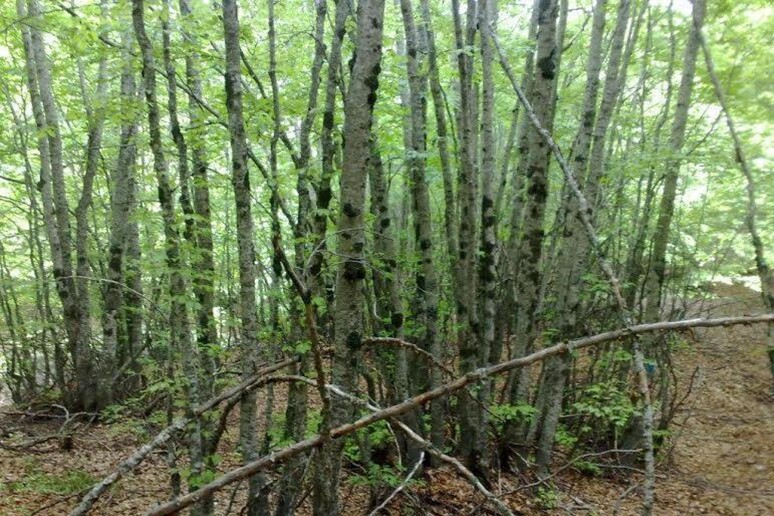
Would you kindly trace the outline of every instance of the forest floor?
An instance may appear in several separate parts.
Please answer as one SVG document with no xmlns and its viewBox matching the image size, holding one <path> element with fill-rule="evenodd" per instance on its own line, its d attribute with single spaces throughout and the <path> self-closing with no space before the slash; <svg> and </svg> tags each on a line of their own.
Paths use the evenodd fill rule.
<svg viewBox="0 0 774 516">
<path fill-rule="evenodd" d="M 690 395 L 677 413 L 670 443 L 661 453 L 656 490 L 655 514 L 774 515 L 774 401 L 771 396 L 762 325 L 698 330 L 693 340 L 675 355 L 675 370 L 681 385 L 687 386 L 693 377 Z M 74 434 L 71 450 L 64 450 L 60 440 L 44 441 L 22 451 L 0 447 L 0 515 L 65 515 L 75 504 L 82 489 L 111 471 L 112 467 L 143 442 L 140 427 L 132 421 L 119 424 L 90 426 Z M 619 471 L 594 477 L 557 462 L 551 488 L 526 493 L 523 479 L 503 474 L 491 489 L 509 503 L 515 514 L 639 514 L 641 474 L 624 475 Z M 440 467 L 393 500 L 388 508 L 391 514 L 493 514 L 483 498 L 453 471 Z M 95 507 L 94 515 L 133 515 L 163 499 L 168 491 L 168 472 L 163 451 L 157 452 L 104 496 Z M 0 443 L 28 441 L 57 432 L 62 422 L 24 417 L 7 406 L 0 409 Z M 736 315 L 760 312 L 757 294 L 740 286 L 716 289 L 709 315 Z M 367 514 L 367 488 L 348 481 L 342 482 L 343 513 L 355 515 Z M 239 514 L 244 502 L 243 488 L 223 490 L 217 497 L 217 514 Z M 225 471 L 239 464 L 234 445 L 237 431 L 235 426 L 225 435 L 220 470 Z M 308 499 L 299 512 L 307 513 Z"/>
</svg>

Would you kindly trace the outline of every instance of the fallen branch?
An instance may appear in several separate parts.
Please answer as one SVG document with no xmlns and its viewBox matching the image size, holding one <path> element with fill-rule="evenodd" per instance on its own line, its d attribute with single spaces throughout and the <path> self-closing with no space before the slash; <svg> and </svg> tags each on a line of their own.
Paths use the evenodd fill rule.
<svg viewBox="0 0 774 516">
<path fill-rule="evenodd" d="M 175 513 L 195 503 L 205 496 L 215 492 L 232 483 L 252 475 L 266 468 L 320 445 L 327 438 L 340 438 L 377 422 L 398 416 L 414 409 L 432 400 L 446 396 L 487 377 L 499 374 L 561 354 L 644 333 L 663 331 L 677 331 L 695 327 L 716 327 L 758 323 L 766 323 L 774 321 L 774 313 L 754 316 L 730 317 L 711 319 L 696 319 L 642 324 L 554 345 L 523 357 L 517 358 L 473 371 L 453 381 L 394 405 L 365 416 L 356 421 L 334 428 L 325 436 L 319 435 L 303 440 L 259 458 L 225 474 L 195 491 L 150 510 L 147 514 L 151 516 L 159 516 Z"/>
<path fill-rule="evenodd" d="M 45 436 L 33 438 L 17 444 L 5 443 L 0 440 L 0 449 L 19 453 L 23 452 L 26 453 L 41 453 L 37 450 L 30 450 L 34 447 L 55 440 L 60 440 L 63 436 L 59 434 L 54 434 Z"/>
<path fill-rule="evenodd" d="M 227 390 L 194 408 L 190 415 L 176 419 L 172 424 L 161 431 L 152 439 L 119 464 L 113 471 L 101 481 L 93 486 L 83 498 L 78 506 L 70 512 L 70 516 L 79 516 L 87 513 L 102 493 L 123 476 L 137 467 L 154 450 L 166 442 L 178 432 L 182 431 L 191 420 L 214 408 L 222 402 L 236 396 L 241 396 L 259 387 L 263 384 L 262 380 L 266 375 L 291 365 L 299 361 L 298 357 L 293 357 L 266 367 L 254 375 L 233 388 Z"/>
<path fill-rule="evenodd" d="M 49 419 L 58 418 L 64 419 L 57 433 L 43 436 L 34 437 L 28 440 L 14 444 L 0 442 L 0 449 L 17 452 L 28 452 L 38 453 L 38 450 L 30 450 L 35 446 L 46 443 L 53 440 L 59 441 L 59 447 L 64 450 L 71 450 L 73 443 L 71 424 L 77 420 L 80 416 L 88 416 L 90 422 L 97 418 L 99 414 L 86 412 L 78 412 L 71 414 L 65 406 L 54 404 L 50 405 L 64 412 L 62 415 L 38 412 L 38 413 L 23 412 L 22 420 L 26 417 L 45 418 Z M 7 412 L 3 414 L 11 414 Z"/>
</svg>

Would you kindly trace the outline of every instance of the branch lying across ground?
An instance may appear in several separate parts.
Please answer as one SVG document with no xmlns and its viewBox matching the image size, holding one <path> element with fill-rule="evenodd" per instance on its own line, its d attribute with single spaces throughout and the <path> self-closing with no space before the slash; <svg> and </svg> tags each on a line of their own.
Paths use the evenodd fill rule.
<svg viewBox="0 0 774 516">
<path fill-rule="evenodd" d="M 67 408 L 61 405 L 53 404 L 50 406 L 61 410 L 63 415 L 40 412 L 4 412 L 1 414 L 10 415 L 21 415 L 22 419 L 26 417 L 41 418 L 60 418 L 64 420 L 56 434 L 34 437 L 28 440 L 18 443 L 5 443 L 0 440 L 0 449 L 17 452 L 30 452 L 37 453 L 41 451 L 30 449 L 36 446 L 54 440 L 59 441 L 59 449 L 71 450 L 73 440 L 72 436 L 74 424 L 78 418 L 85 416 L 89 418 L 87 426 L 93 422 L 99 415 L 98 413 L 82 412 L 76 412 L 71 414 Z"/>
<path fill-rule="evenodd" d="M 236 396 L 241 396 L 261 386 L 266 375 L 292 365 L 298 361 L 298 357 L 292 357 L 262 369 L 254 375 L 233 388 L 229 389 L 194 408 L 189 415 L 176 419 L 172 424 L 161 431 L 151 440 L 122 462 L 107 476 L 101 481 L 93 486 L 83 498 L 78 506 L 71 512 L 69 516 L 78 516 L 86 514 L 102 493 L 123 476 L 135 468 L 154 450 L 166 442 L 174 435 L 184 429 L 191 420 L 214 408 L 222 402 Z"/>
<path fill-rule="evenodd" d="M 405 433 L 407 437 L 415 441 L 426 451 L 441 461 L 451 465 L 476 489 L 484 495 L 496 508 L 504 516 L 514 516 L 508 506 L 484 486 L 476 475 L 455 458 L 445 454 L 428 441 L 414 431 L 397 417 L 392 417 L 391 421 Z M 382 408 L 345 391 L 334 385 L 326 384 L 325 388 L 335 394 L 366 408 L 374 413 L 379 413 Z M 312 380 L 298 376 L 278 376 L 273 378 L 279 381 L 299 381 L 314 384 Z M 395 491 L 380 507 L 386 506 L 390 499 L 396 495 L 398 491 Z M 380 509 L 376 508 L 371 514 L 372 516 Z M 412 472 L 409 477 L 415 474 Z M 416 464 L 421 464 L 421 460 Z"/>
<path fill-rule="evenodd" d="M 476 370 L 443 385 L 415 396 L 400 403 L 383 409 L 363 417 L 353 422 L 331 429 L 326 436 L 318 435 L 295 443 L 289 446 L 273 452 L 225 474 L 195 491 L 151 509 L 147 514 L 151 516 L 158 516 L 175 513 L 195 503 L 203 497 L 231 484 L 294 456 L 318 446 L 327 438 L 340 438 L 382 420 L 398 416 L 416 408 L 432 400 L 446 396 L 485 378 L 502 373 L 561 354 L 640 334 L 662 331 L 677 331 L 695 327 L 715 327 L 759 323 L 766 323 L 774 321 L 774 313 L 754 316 L 730 317 L 711 319 L 697 319 L 641 324 L 567 342 L 560 343 L 525 356 Z"/>
</svg>

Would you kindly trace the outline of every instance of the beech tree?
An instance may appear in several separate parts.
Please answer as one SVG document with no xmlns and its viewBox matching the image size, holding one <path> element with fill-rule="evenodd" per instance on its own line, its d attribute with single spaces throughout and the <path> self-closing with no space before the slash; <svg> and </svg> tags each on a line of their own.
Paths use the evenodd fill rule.
<svg viewBox="0 0 774 516">
<path fill-rule="evenodd" d="M 642 514 L 659 511 L 654 478 L 687 382 L 674 372 L 673 356 L 690 328 L 766 323 L 766 369 L 774 377 L 774 276 L 771 271 L 770 140 L 774 136 L 763 69 L 772 57 L 765 39 L 774 19 L 759 0 L 724 5 L 636 0 L 541 0 L 513 5 L 486 0 L 409 0 L 218 2 L 147 0 L 55 3 L 20 0 L 0 8 L 6 39 L 0 46 L 3 101 L 0 105 L 0 384 L 19 407 L 61 407 L 72 418 L 145 420 L 152 437 L 69 507 L 74 515 L 105 508 L 105 492 L 163 446 L 170 496 L 148 512 L 167 515 L 187 508 L 201 516 L 220 513 L 219 490 L 245 480 L 231 497 L 247 514 L 346 513 L 345 483 L 354 479 L 368 486 L 369 510 L 381 511 L 429 470 L 446 463 L 503 515 L 514 510 L 492 485 L 500 474 L 547 483 L 568 459 L 643 471 Z M 763 299 L 739 317 L 712 318 L 695 306 L 712 296 L 720 277 L 740 278 Z M 222 456 L 232 450 L 227 436 L 238 419 L 238 468 L 223 467 Z M 744 49 L 744 67 L 734 59 Z"/>
</svg>

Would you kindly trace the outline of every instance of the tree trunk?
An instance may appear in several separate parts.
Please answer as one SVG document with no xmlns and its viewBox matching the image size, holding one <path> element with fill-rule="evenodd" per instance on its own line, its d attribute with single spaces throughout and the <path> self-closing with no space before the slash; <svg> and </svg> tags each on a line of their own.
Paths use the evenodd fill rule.
<svg viewBox="0 0 774 516">
<path fill-rule="evenodd" d="M 22 27 L 22 34 L 26 57 L 27 80 L 36 124 L 40 132 L 39 145 L 41 164 L 41 185 L 44 219 L 52 257 L 53 273 L 62 307 L 68 341 L 68 348 L 75 370 L 75 395 L 69 404 L 87 411 L 95 410 L 96 394 L 89 343 L 86 339 L 86 332 L 82 330 L 84 324 L 72 267 L 72 246 L 68 203 L 65 189 L 61 134 L 59 127 L 59 115 L 52 91 L 51 69 L 42 36 L 36 24 Z M 27 7 L 29 17 L 35 21 L 40 15 L 37 0 L 28 0 Z M 21 18 L 26 18 L 23 0 L 17 0 L 17 12 Z"/>
<path fill-rule="evenodd" d="M 448 258 L 454 264 L 458 253 L 456 216 L 457 210 L 452 176 L 451 161 L 448 146 L 448 133 L 444 99 L 440 81 L 437 59 L 437 52 L 429 5 L 429 0 L 421 0 L 422 24 L 420 28 L 422 32 L 428 60 L 428 75 L 433 104 L 433 108 L 436 124 L 436 143 L 441 164 L 444 193 L 444 221 Z"/>
<path fill-rule="evenodd" d="M 530 353 L 534 336 L 534 320 L 541 280 L 540 264 L 544 237 L 544 221 L 549 188 L 548 180 L 549 146 L 536 129 L 530 128 L 528 143 L 528 159 L 526 165 L 527 188 L 524 211 L 523 231 L 519 243 L 516 281 L 515 326 L 516 357 Z M 557 29 L 558 5 L 556 0 L 551 0 L 539 3 L 536 57 L 532 90 L 532 106 L 542 127 L 550 133 L 553 127 L 554 111 L 554 85 L 559 71 L 556 67 L 557 51 Z M 528 374 L 525 368 L 511 380 L 510 404 L 515 405 L 525 402 L 528 383 Z M 512 443 L 516 437 L 516 426 L 512 424 L 506 430 L 505 440 Z"/>
<path fill-rule="evenodd" d="M 476 337 L 478 349 L 476 360 L 476 368 L 487 367 L 492 358 L 499 361 L 499 357 L 490 357 L 491 350 L 495 347 L 495 308 L 496 290 L 495 253 L 497 241 L 496 237 L 495 190 L 495 149 L 494 126 L 495 88 L 492 69 L 494 57 L 489 30 L 480 30 L 480 48 L 482 68 L 481 151 L 481 206 L 480 210 L 481 222 L 478 273 L 478 293 L 479 323 Z M 492 386 L 491 379 L 486 379 L 482 383 L 476 395 L 479 406 L 477 408 L 475 434 L 464 438 L 474 441 L 466 460 L 468 468 L 484 477 L 490 466 L 488 450 L 488 408 Z M 496 17 L 496 5 L 488 0 L 481 0 L 479 7 L 479 27 L 493 27 Z"/>
<path fill-rule="evenodd" d="M 314 296 L 327 299 L 325 279 L 322 274 L 327 246 L 326 238 L 330 204 L 333 194 L 331 182 L 334 176 L 334 157 L 336 150 L 336 143 L 334 135 L 336 112 L 336 98 L 340 83 L 344 79 L 339 76 L 339 69 L 341 65 L 343 39 L 346 33 L 346 22 L 350 14 L 350 2 L 343 0 L 337 0 L 335 12 L 331 46 L 328 56 L 327 77 L 323 113 L 321 138 L 322 156 L 322 170 L 320 180 L 315 186 L 316 200 L 313 224 L 314 231 L 313 254 L 309 260 L 308 283 Z M 329 316 L 325 315 L 320 321 L 321 328 L 326 329 Z"/>
<path fill-rule="evenodd" d="M 680 158 L 685 138 L 686 128 L 696 67 L 696 60 L 700 43 L 700 33 L 705 13 L 705 0 L 694 0 L 693 9 L 693 22 L 684 53 L 681 81 L 671 131 L 669 146 L 670 158 L 667 160 L 663 191 L 660 203 L 658 216 L 653 235 L 653 248 L 645 291 L 646 306 L 645 311 L 645 321 L 654 321 L 659 319 L 660 313 L 662 289 L 666 276 L 666 249 L 670 239 L 672 220 L 679 176 Z"/>
<path fill-rule="evenodd" d="M 91 321 L 90 283 L 91 269 L 89 262 L 88 243 L 89 232 L 88 213 L 92 203 L 94 180 L 98 170 L 105 119 L 105 106 L 107 90 L 107 59 L 104 55 L 99 61 L 96 91 L 93 107 L 86 95 L 86 89 L 81 89 L 88 123 L 84 173 L 83 171 L 81 194 L 75 210 L 76 232 L 76 285 L 81 321 L 81 338 L 85 346 L 89 346 L 92 339 Z M 108 360 L 102 366 L 102 370 L 91 379 L 92 386 L 96 388 L 95 408 L 98 410 L 112 403 L 111 379 L 117 367 L 112 359 L 114 355 L 107 355 Z M 86 79 L 79 57 L 78 62 L 79 77 L 83 86 Z M 105 16 L 107 5 L 102 1 L 102 15 Z M 92 372 L 95 366 L 89 365 Z M 91 352 L 87 356 L 91 361 Z"/>
<path fill-rule="evenodd" d="M 716 96 L 726 118 L 727 125 L 732 139 L 736 158 L 747 184 L 747 193 L 748 199 L 746 223 L 753 247 L 755 256 L 756 268 L 761 284 L 761 290 L 765 306 L 769 311 L 774 312 L 774 274 L 767 262 L 764 247 L 758 230 L 757 219 L 756 184 L 753 174 L 745 155 L 741 139 L 738 133 L 733 119 L 730 113 L 723 89 L 715 71 L 715 67 L 708 44 L 700 29 L 697 29 L 697 35 L 702 46 L 707 68 Z M 772 377 L 772 394 L 774 394 L 774 324 L 769 323 L 767 327 L 767 338 L 766 343 Z"/>
<path fill-rule="evenodd" d="M 340 183 L 340 211 L 338 219 L 338 253 L 342 258 L 337 277 L 336 297 L 333 316 L 335 325 L 334 358 L 332 369 L 332 383 L 341 386 L 345 391 L 353 392 L 358 368 L 363 336 L 365 260 L 365 233 L 364 229 L 365 193 L 374 105 L 376 101 L 379 82 L 384 13 L 384 0 L 362 0 L 358 6 L 357 21 L 357 50 L 351 71 L 351 77 L 345 104 L 343 167 Z M 329 516 L 338 513 L 338 493 L 340 462 L 343 443 L 339 440 L 326 440 L 321 449 L 315 467 L 313 502 L 313 514 Z M 323 421 L 323 431 L 348 421 L 354 413 L 350 402 L 331 400 L 331 413 L 324 415 L 330 421 Z"/>
<path fill-rule="evenodd" d="M 201 256 L 199 251 L 194 210 L 192 205 L 189 185 L 190 181 L 189 154 L 188 144 L 181 126 L 178 114 L 177 83 L 177 73 L 173 63 L 170 21 L 171 17 L 170 0 L 164 0 L 162 21 L 163 61 L 167 84 L 167 110 L 169 118 L 171 136 L 177 150 L 178 182 L 179 198 L 184 220 L 183 234 L 190 247 L 190 256 Z M 201 418 L 194 418 L 187 431 L 189 465 L 188 488 L 189 492 L 195 490 L 205 469 L 205 456 L 208 449 Z M 207 399 L 207 394 L 201 392 L 201 380 L 207 377 L 201 369 L 202 362 L 199 351 L 191 340 L 181 349 L 183 369 L 186 379 L 186 388 L 189 406 L 193 407 Z M 199 516 L 211 512 L 211 500 L 205 500 L 204 503 L 198 504 L 191 510 L 192 515 Z M 210 322 L 203 320 L 199 333 L 207 333 Z M 195 257 L 190 265 L 198 265 Z"/>
<path fill-rule="evenodd" d="M 575 336 L 577 315 L 579 310 L 582 269 L 588 245 L 580 220 L 578 200 L 569 194 L 565 199 L 566 210 L 562 249 L 560 254 L 556 289 L 558 294 L 556 311 L 559 315 L 557 338 L 561 340 Z M 590 48 L 586 71 L 586 84 L 580 125 L 574 141 L 571 153 L 576 174 L 580 177 L 584 177 L 588 162 L 588 157 L 597 124 L 597 101 L 599 89 L 599 76 L 602 65 L 602 41 L 604 34 L 606 1 L 600 0 L 595 4 Z M 537 418 L 542 428 L 537 446 L 536 460 L 539 476 L 547 475 L 558 419 L 561 412 L 563 392 L 570 361 L 569 357 L 558 357 L 543 364 L 546 370 L 544 375 L 545 401 Z M 626 28 L 627 18 L 622 15 L 628 7 L 628 0 L 624 0 L 620 3 L 618 20 L 612 36 L 610 59 L 608 65 L 605 93 L 609 93 L 606 85 L 615 83 L 618 66 L 616 55 L 620 55 Z M 585 186 L 588 192 L 589 185 L 588 181 Z"/>
<path fill-rule="evenodd" d="M 426 173 L 426 102 L 427 78 L 420 70 L 423 64 L 419 59 L 418 33 L 415 24 L 411 0 L 401 0 L 400 4 L 406 40 L 407 66 L 411 128 L 410 135 L 410 146 L 408 150 L 408 165 L 410 173 L 415 247 L 420 253 L 416 267 L 416 279 L 417 291 L 422 300 L 418 302 L 418 322 L 423 331 L 421 339 L 421 347 L 435 357 L 440 358 L 437 324 L 438 312 L 438 283 L 433 254 L 432 215 Z M 412 392 L 421 392 L 437 385 L 440 381 L 438 368 L 430 368 L 422 361 L 412 361 L 415 367 L 410 367 Z M 442 405 L 434 402 L 431 406 L 431 440 L 435 446 L 443 448 L 444 426 Z M 409 462 L 416 462 L 417 457 L 409 457 Z"/>
<path fill-rule="evenodd" d="M 253 235 L 254 229 L 251 210 L 251 192 L 247 162 L 247 145 L 243 115 L 239 31 L 239 21 L 236 0 L 224 0 L 223 7 L 224 37 L 226 49 L 226 64 L 225 83 L 231 151 L 232 179 L 236 207 L 240 294 L 241 344 L 243 359 L 243 377 L 247 378 L 255 373 L 259 360 L 258 326 L 255 283 L 256 277 Z M 258 453 L 256 438 L 256 395 L 253 393 L 244 397 L 240 404 L 240 443 L 243 460 L 247 462 L 254 460 Z M 264 482 L 262 475 L 255 475 L 248 480 L 248 514 L 252 516 L 258 514 L 258 497 L 265 495 L 260 491 Z"/>
<path fill-rule="evenodd" d="M 459 349 L 460 369 L 464 374 L 475 369 L 478 359 L 476 336 L 475 254 L 476 246 L 475 238 L 476 220 L 475 194 L 477 177 L 474 147 L 478 140 L 478 133 L 475 120 L 476 101 L 472 81 L 473 65 L 471 57 L 465 49 L 473 44 L 477 22 L 477 4 L 475 0 L 469 0 L 467 6 L 467 27 L 464 35 L 460 10 L 459 0 L 452 0 L 452 7 L 459 78 L 458 132 L 459 144 L 458 190 L 457 194 L 459 217 L 456 265 L 454 272 L 454 287 L 456 323 L 458 329 L 456 338 Z M 475 440 L 468 437 L 476 435 L 478 408 L 472 398 L 463 394 L 458 400 L 460 436 L 467 436 L 460 439 L 460 449 L 471 467 L 478 468 L 474 444 Z M 474 469 L 474 473 L 478 474 L 482 472 Z"/>
<path fill-rule="evenodd" d="M 309 176 L 311 152 L 310 137 L 316 116 L 322 67 L 325 56 L 324 34 L 327 9 L 326 0 L 316 0 L 315 45 L 315 50 L 310 73 L 310 85 L 305 116 L 302 121 L 299 133 L 299 159 L 297 170 L 298 213 L 294 230 L 296 239 L 295 260 L 296 269 L 303 275 L 305 284 L 310 283 L 306 275 L 306 261 L 310 248 L 309 235 L 313 234 L 312 189 Z M 308 402 L 307 394 L 308 386 L 304 383 L 293 383 L 288 386 L 288 401 L 285 411 L 284 437 L 298 441 L 302 440 L 306 429 Z M 279 497 L 274 516 L 289 516 L 294 513 L 297 498 L 302 488 L 302 479 L 304 472 L 303 459 L 289 461 L 284 470 L 279 489 Z M 291 335 L 291 339 L 303 339 L 303 313 L 294 313 L 290 315 L 299 322 Z M 309 366 L 308 354 L 304 354 L 298 366 L 298 371 L 304 373 Z"/>
<path fill-rule="evenodd" d="M 144 16 L 144 0 L 132 0 L 132 15 L 135 35 L 141 50 L 143 86 L 148 118 L 150 144 L 153 156 L 153 166 L 158 187 L 158 197 L 162 215 L 166 264 L 169 276 L 168 288 L 171 306 L 169 319 L 170 333 L 170 349 L 182 356 L 187 377 L 189 397 L 188 401 L 189 409 L 196 405 L 198 394 L 198 378 L 194 364 L 191 330 L 188 317 L 187 300 L 188 295 L 184 274 L 185 263 L 181 255 L 180 235 L 177 227 L 173 191 L 173 187 L 168 176 L 168 165 L 164 154 L 160 121 L 161 117 L 156 90 L 156 71 L 152 43 L 146 32 Z M 192 470 L 195 474 L 201 470 L 201 456 L 200 435 L 198 430 L 194 430 L 194 436 L 200 436 L 190 448 L 192 452 Z M 176 115 L 175 96 L 171 97 L 172 112 Z"/>
<path fill-rule="evenodd" d="M 109 362 L 122 365 L 123 360 L 133 360 L 132 352 L 127 349 L 127 339 L 126 328 L 121 325 L 121 312 L 124 305 L 125 263 L 128 231 L 133 208 L 130 204 L 132 180 L 134 173 L 136 150 L 135 140 L 137 129 L 137 120 L 128 120 L 121 125 L 119 140 L 119 150 L 115 167 L 111 172 L 112 195 L 111 200 L 110 231 L 108 239 L 108 282 L 104 289 L 102 326 L 103 354 Z M 125 64 L 121 72 L 120 85 L 120 103 L 126 108 L 136 100 L 135 72 L 130 65 L 131 36 L 128 32 L 123 35 L 124 56 Z M 108 388 L 113 388 L 112 381 Z M 110 371 L 111 376 L 116 371 Z"/>
</svg>

